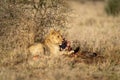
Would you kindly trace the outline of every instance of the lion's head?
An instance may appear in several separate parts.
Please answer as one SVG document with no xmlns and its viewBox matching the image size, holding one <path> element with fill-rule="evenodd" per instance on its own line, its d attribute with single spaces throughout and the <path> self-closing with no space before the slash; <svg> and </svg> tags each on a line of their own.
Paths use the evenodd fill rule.
<svg viewBox="0 0 120 80">
<path fill-rule="evenodd" d="M 59 33 L 61 32 L 54 29 L 53 29 L 51 30 L 50 31 L 47 37 L 49 43 L 50 42 L 52 44 L 58 45 L 62 44 L 63 38 L 61 34 Z"/>
</svg>

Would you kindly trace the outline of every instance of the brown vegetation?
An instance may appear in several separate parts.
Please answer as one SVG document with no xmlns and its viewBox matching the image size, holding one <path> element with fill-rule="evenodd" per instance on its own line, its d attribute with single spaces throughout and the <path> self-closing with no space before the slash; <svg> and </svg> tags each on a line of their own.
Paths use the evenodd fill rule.
<svg viewBox="0 0 120 80">
<path fill-rule="evenodd" d="M 54 2 L 51 4 L 55 6 L 46 6 L 50 3 L 43 2 L 48 0 L 38 0 L 42 2 L 42 6 L 40 2 L 35 2 L 36 0 L 8 0 L 7 2 L 3 1 L 0 1 L 1 6 L 0 11 L 0 79 L 3 80 L 118 80 L 120 77 L 120 41 L 119 30 L 120 32 L 119 24 L 120 26 L 120 17 L 107 16 L 104 10 L 104 2 L 94 1 L 96 2 L 87 1 L 83 3 L 70 0 L 71 1 L 66 1 L 67 4 L 62 3 L 63 0 L 49 0 Z M 29 55 L 25 55 L 29 52 L 27 50 L 28 46 L 29 46 L 35 42 L 42 42 L 43 39 L 44 41 L 44 36 L 48 31 L 50 26 L 51 27 L 56 27 L 56 25 L 58 29 L 67 30 L 63 33 L 66 33 L 65 37 L 73 43 L 72 46 L 73 48 L 79 45 L 80 47 L 80 54 L 77 56 L 74 55 L 68 56 L 63 55 L 63 56 L 53 58 L 47 55 L 42 56 L 38 60 L 34 62 Z M 66 15 L 69 15 L 68 16 L 67 23 L 66 22 Z M 93 56 L 94 52 L 98 55 L 97 56 Z M 71 11 L 66 14 L 66 10 Z M 67 8 L 70 10 L 67 10 L 65 6 L 68 5 Z M 56 1 L 58 1 L 57 5 Z M 48 11 L 45 10 L 47 9 Z"/>
</svg>

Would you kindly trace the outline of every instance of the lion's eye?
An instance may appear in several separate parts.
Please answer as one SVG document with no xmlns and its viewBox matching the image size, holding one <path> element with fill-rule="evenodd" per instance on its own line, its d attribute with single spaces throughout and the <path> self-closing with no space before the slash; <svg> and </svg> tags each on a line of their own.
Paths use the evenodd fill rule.
<svg viewBox="0 0 120 80">
<path fill-rule="evenodd" d="M 59 38 L 61 36 L 56 36 Z"/>
</svg>

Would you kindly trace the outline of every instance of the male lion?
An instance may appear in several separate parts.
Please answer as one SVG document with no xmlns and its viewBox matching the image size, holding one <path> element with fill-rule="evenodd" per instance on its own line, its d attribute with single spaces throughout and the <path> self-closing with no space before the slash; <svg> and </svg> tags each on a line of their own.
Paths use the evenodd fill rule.
<svg viewBox="0 0 120 80">
<path fill-rule="evenodd" d="M 60 49 L 59 45 L 62 44 L 63 38 L 59 31 L 54 30 L 56 29 L 51 29 L 53 30 L 50 30 L 49 34 L 47 35 L 43 43 L 36 43 L 33 45 L 29 47 L 29 52 L 34 56 L 38 55 L 38 56 L 42 54 L 46 54 L 45 53 L 46 50 L 50 52 L 50 55 L 54 56 L 53 55 L 55 56 L 63 54 L 61 52 L 60 54 Z"/>
</svg>

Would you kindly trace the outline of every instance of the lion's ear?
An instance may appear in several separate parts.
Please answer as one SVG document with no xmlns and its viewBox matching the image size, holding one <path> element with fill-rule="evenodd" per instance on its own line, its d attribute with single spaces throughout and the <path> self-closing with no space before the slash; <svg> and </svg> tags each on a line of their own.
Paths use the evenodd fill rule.
<svg viewBox="0 0 120 80">
<path fill-rule="evenodd" d="M 55 29 L 53 27 L 50 31 L 50 34 L 55 34 Z"/>
</svg>

